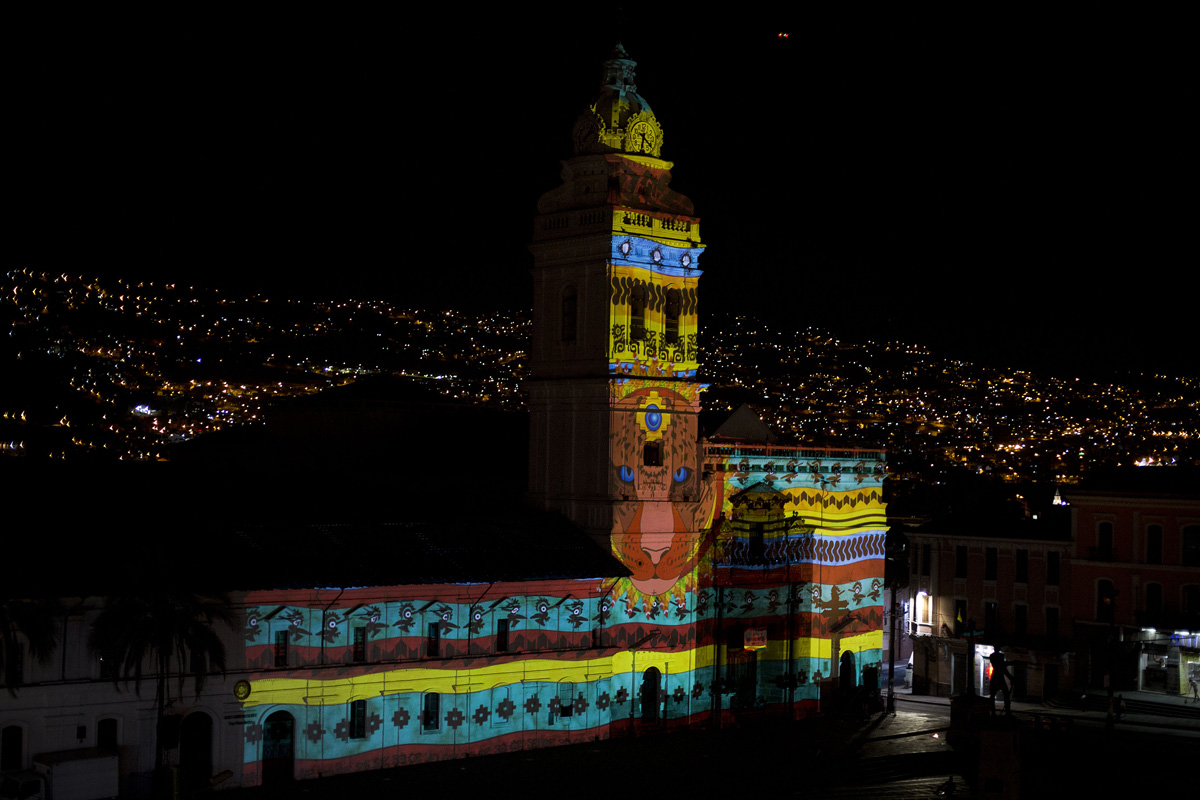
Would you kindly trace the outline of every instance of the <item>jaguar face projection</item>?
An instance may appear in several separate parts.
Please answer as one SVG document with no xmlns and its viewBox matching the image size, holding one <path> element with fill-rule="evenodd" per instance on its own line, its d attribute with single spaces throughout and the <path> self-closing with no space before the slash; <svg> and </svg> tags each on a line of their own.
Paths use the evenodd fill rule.
<svg viewBox="0 0 1200 800">
<path fill-rule="evenodd" d="M 614 386 L 613 408 L 611 483 L 612 497 L 621 499 L 614 506 L 613 550 L 633 574 L 624 594 L 647 603 L 669 594 L 680 597 L 695 584 L 695 573 L 714 511 L 712 487 L 705 485 L 697 475 L 696 422 L 699 388 L 689 383 L 670 388 L 650 381 L 629 379 Z"/>
</svg>

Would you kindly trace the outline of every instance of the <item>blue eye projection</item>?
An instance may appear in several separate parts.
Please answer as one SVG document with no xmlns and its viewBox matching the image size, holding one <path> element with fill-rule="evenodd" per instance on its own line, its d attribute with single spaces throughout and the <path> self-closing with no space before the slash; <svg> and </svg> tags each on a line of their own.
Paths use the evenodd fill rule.
<svg viewBox="0 0 1200 800">
<path fill-rule="evenodd" d="M 632 482 L 634 478 L 634 470 L 629 466 L 622 466 L 620 469 L 620 479 L 625 482 Z"/>
<path fill-rule="evenodd" d="M 662 423 L 662 413 L 656 405 L 651 404 L 646 407 L 644 418 L 645 424 L 647 429 L 653 431 L 658 430 Z"/>
<path fill-rule="evenodd" d="M 673 478 L 676 483 L 680 483 L 687 479 L 690 471 L 685 467 L 681 467 L 673 473 Z"/>
</svg>

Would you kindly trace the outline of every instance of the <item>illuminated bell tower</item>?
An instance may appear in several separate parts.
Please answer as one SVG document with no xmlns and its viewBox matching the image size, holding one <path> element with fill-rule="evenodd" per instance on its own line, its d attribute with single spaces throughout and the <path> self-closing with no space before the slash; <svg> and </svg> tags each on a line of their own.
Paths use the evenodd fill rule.
<svg viewBox="0 0 1200 800">
<path fill-rule="evenodd" d="M 618 594 L 644 604 L 672 595 L 681 600 L 694 585 L 701 543 L 713 517 L 713 490 L 700 479 L 696 436 L 700 386 L 696 383 L 699 261 L 703 248 L 691 201 L 669 188 L 672 163 L 661 159 L 663 129 L 634 84 L 634 63 L 619 44 L 604 65 L 601 90 L 576 121 L 573 133 L 574 156 L 562 162 L 562 185 L 540 197 L 533 235 L 534 327 L 531 354 L 530 500 L 536 506 L 561 513 L 613 549 L 634 575 Z"/>
</svg>

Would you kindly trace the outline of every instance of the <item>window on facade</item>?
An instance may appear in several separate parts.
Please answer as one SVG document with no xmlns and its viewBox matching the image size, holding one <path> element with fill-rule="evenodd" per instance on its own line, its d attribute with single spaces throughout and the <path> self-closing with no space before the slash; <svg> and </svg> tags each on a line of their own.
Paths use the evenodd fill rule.
<svg viewBox="0 0 1200 800">
<path fill-rule="evenodd" d="M 931 599 L 929 595 L 921 591 L 917 596 L 917 603 L 918 621 L 927 624 L 931 622 Z"/>
<path fill-rule="evenodd" d="M 1028 614 L 1028 606 L 1025 604 L 1016 604 L 1014 607 L 1014 619 L 1013 624 L 1014 634 L 1019 637 L 1023 637 L 1027 634 Z"/>
<path fill-rule="evenodd" d="M 1146 546 L 1146 562 L 1150 564 L 1161 564 L 1163 551 L 1163 530 L 1161 525 L 1149 525 L 1147 529 Z"/>
<path fill-rule="evenodd" d="M 968 548 L 964 545 L 957 545 L 955 551 L 955 577 L 964 579 L 968 577 Z"/>
<path fill-rule="evenodd" d="M 966 623 L 968 619 L 967 602 L 966 598 L 955 599 L 955 610 L 954 631 L 956 635 L 960 635 L 966 631 Z"/>
<path fill-rule="evenodd" d="M 349 738 L 360 739 L 366 737 L 366 700 L 357 700 L 350 703 Z"/>
<path fill-rule="evenodd" d="M 436 693 L 428 693 L 424 695 L 422 713 L 422 728 L 426 731 L 434 731 L 439 729 L 440 722 L 439 718 L 440 712 L 440 695 Z"/>
<path fill-rule="evenodd" d="M 1200 586 L 1196 585 L 1188 585 L 1183 587 L 1182 594 L 1182 610 L 1184 615 L 1191 616 L 1200 614 Z"/>
<path fill-rule="evenodd" d="M 433 658 L 439 657 L 440 653 L 440 623 L 434 622 L 428 624 L 427 630 L 426 657 Z"/>
<path fill-rule="evenodd" d="M 99 657 L 99 671 L 101 680 L 113 680 L 116 676 L 116 663 L 115 659 L 102 653 Z"/>
<path fill-rule="evenodd" d="M 749 534 L 749 558 L 752 563 L 757 563 L 762 561 L 764 556 L 764 531 L 765 523 L 761 522 L 751 523 Z"/>
<path fill-rule="evenodd" d="M 1059 607 L 1046 607 L 1045 611 L 1046 617 L 1046 635 L 1052 641 L 1057 640 L 1059 631 Z"/>
<path fill-rule="evenodd" d="M 1189 525 L 1184 528 L 1182 534 L 1183 545 L 1182 558 L 1183 565 L 1190 566 L 1200 566 L 1200 526 L 1196 525 Z"/>
<path fill-rule="evenodd" d="M 728 656 L 726 673 L 727 687 L 734 691 L 738 702 L 745 707 L 752 706 L 757 695 L 758 687 L 757 651 L 747 651 L 742 647 L 744 628 L 736 632 L 738 639 L 737 644 L 732 644 L 733 637 L 731 633 L 731 646 L 727 647 Z M 661 702 L 657 699 L 661 696 L 662 676 L 656 668 L 652 667 L 643 673 L 642 694 L 643 721 L 657 721 L 660 717 Z"/>
<path fill-rule="evenodd" d="M 1148 618 L 1147 622 L 1153 621 L 1157 617 L 1161 615 L 1163 608 L 1163 594 L 1162 585 L 1157 583 L 1147 583 L 1145 587 L 1145 611 Z"/>
<path fill-rule="evenodd" d="M 661 440 L 645 442 L 643 449 L 643 461 L 645 466 L 662 466 L 663 462 L 662 449 L 662 444 Z"/>
<path fill-rule="evenodd" d="M 1096 595 L 1096 619 L 1101 622 L 1112 622 L 1115 618 L 1115 595 L 1113 582 L 1103 579 L 1097 582 Z"/>
<path fill-rule="evenodd" d="M 506 617 L 496 620 L 495 648 L 496 652 L 506 652 L 509 648 L 509 621 Z"/>
<path fill-rule="evenodd" d="M 572 341 L 576 340 L 578 303 L 576 288 L 573 286 L 569 286 L 564 289 L 562 297 L 562 309 L 561 340 L 566 341 Z"/>
<path fill-rule="evenodd" d="M 274 632 L 274 667 L 286 667 L 288 662 L 289 631 L 285 629 Z"/>
<path fill-rule="evenodd" d="M 999 626 L 1000 624 L 998 610 L 998 606 L 996 602 L 985 602 L 985 622 L 984 626 L 985 636 L 986 634 L 993 642 L 1000 633 Z"/>
<path fill-rule="evenodd" d="M 511 691 L 509 687 L 497 687 L 492 690 L 493 707 L 498 711 L 490 716 L 491 724 L 495 726 L 502 726 L 507 725 L 511 722 L 513 706 L 511 699 Z"/>
<path fill-rule="evenodd" d="M 1097 533 L 1096 560 L 1109 561 L 1113 559 L 1113 524 L 1110 522 L 1101 522 L 1098 526 Z"/>
<path fill-rule="evenodd" d="M 921 545 L 921 576 L 931 576 L 931 545 L 927 543 Z"/>
<path fill-rule="evenodd" d="M 366 629 L 363 627 L 353 627 L 352 657 L 355 662 L 362 662 L 367 660 L 366 635 Z"/>
<path fill-rule="evenodd" d="M 1047 565 L 1046 584 L 1049 586 L 1058 586 L 1060 579 L 1060 551 L 1051 551 L 1047 553 Z"/>
<path fill-rule="evenodd" d="M 573 684 L 569 683 L 564 683 L 559 685 L 558 700 L 559 698 L 559 711 L 558 713 L 560 717 L 569 717 L 573 716 L 574 705 L 573 694 Z"/>
<path fill-rule="evenodd" d="M 666 294 L 665 329 L 666 342 L 673 344 L 679 341 L 679 322 L 681 306 L 680 293 L 678 289 L 669 289 Z"/>
<path fill-rule="evenodd" d="M 985 580 L 997 580 L 997 569 L 998 557 L 997 548 L 990 547 L 985 549 Z"/>
<path fill-rule="evenodd" d="M 4 684 L 11 688 L 22 686 L 24 682 L 24 646 L 23 642 L 17 642 L 14 647 L 5 653 Z"/>
</svg>

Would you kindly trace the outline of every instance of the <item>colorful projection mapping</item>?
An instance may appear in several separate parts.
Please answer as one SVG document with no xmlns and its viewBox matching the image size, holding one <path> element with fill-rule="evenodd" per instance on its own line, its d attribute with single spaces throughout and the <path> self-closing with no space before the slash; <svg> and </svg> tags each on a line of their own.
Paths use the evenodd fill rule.
<svg viewBox="0 0 1200 800">
<path fill-rule="evenodd" d="M 671 163 L 658 159 L 664 132 L 633 84 L 633 63 L 619 48 L 606 64 L 600 97 L 585 110 L 575 128 L 575 157 L 563 163 L 563 186 L 542 196 L 534 241 L 535 311 L 545 325 L 531 352 L 532 388 L 532 425 L 542 438 L 531 450 L 531 493 L 593 536 L 608 537 L 613 554 L 630 573 L 572 580 L 271 592 L 252 597 L 246 633 L 244 784 L 269 781 L 275 771 L 299 777 L 530 748 L 617 735 L 645 726 L 723 724 L 741 714 L 799 716 L 816 711 L 878 674 L 881 665 L 886 464 L 880 450 L 830 450 L 716 438 L 700 446 L 698 264 L 703 248 L 690 200 L 669 188 Z M 608 254 L 594 257 L 597 232 L 609 237 Z M 607 406 L 593 388 L 607 384 Z"/>
</svg>

